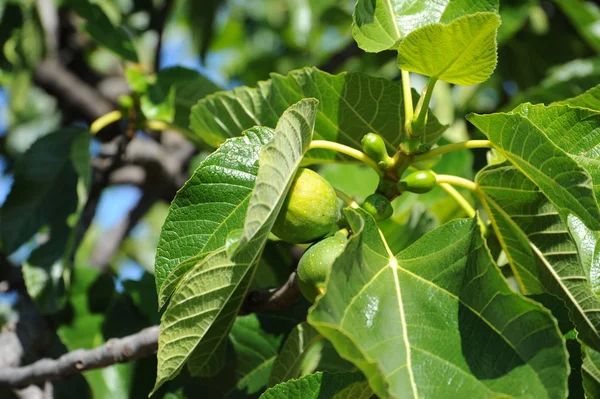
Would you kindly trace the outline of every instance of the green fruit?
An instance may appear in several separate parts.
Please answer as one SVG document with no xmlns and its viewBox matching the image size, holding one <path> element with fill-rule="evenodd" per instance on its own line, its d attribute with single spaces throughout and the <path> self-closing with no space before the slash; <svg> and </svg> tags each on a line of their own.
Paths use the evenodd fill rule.
<svg viewBox="0 0 600 399">
<path fill-rule="evenodd" d="M 325 236 L 335 227 L 340 215 L 339 207 L 335 191 L 327 181 L 314 171 L 307 169 L 299 169 L 295 176 L 287 196 L 271 231 L 283 241 L 297 244 L 311 242 Z"/>
<path fill-rule="evenodd" d="M 393 212 L 393 208 L 389 200 L 384 196 L 380 194 L 375 193 L 367 197 L 365 201 L 361 207 L 368 212 L 378 221 L 385 220 L 392 216 Z"/>
<path fill-rule="evenodd" d="M 364 152 L 368 156 L 383 166 L 389 165 L 392 161 L 392 158 L 388 155 L 385 143 L 382 137 L 376 134 L 372 133 L 368 133 L 363 137 L 361 141 Z"/>
<path fill-rule="evenodd" d="M 436 185 L 436 178 L 434 174 L 429 171 L 420 171 L 412 173 L 398 183 L 398 187 L 400 191 L 404 192 L 405 191 L 420 194 L 426 193 L 432 190 Z"/>
<path fill-rule="evenodd" d="M 334 235 L 316 243 L 309 247 L 300 260 L 297 269 L 297 277 L 301 293 L 312 303 L 315 299 L 317 295 L 324 292 L 326 279 L 335 260 L 340 256 L 344 249 L 347 242 L 346 231 L 340 231 Z"/>
</svg>

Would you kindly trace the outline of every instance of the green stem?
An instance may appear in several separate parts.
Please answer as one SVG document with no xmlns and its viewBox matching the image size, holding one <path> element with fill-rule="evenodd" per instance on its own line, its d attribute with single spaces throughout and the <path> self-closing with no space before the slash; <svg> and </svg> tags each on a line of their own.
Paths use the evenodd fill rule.
<svg viewBox="0 0 600 399">
<path fill-rule="evenodd" d="M 413 118 L 414 111 L 413 106 L 412 94 L 410 80 L 410 76 L 409 71 L 401 70 L 401 74 L 403 90 L 404 103 L 405 111 L 404 115 L 405 119 L 405 125 L 409 126 Z"/>
<path fill-rule="evenodd" d="M 476 213 L 475 209 L 471 205 L 466 198 L 451 185 L 447 183 L 439 183 L 440 188 L 441 188 L 454 199 L 470 218 L 475 217 Z"/>
<path fill-rule="evenodd" d="M 358 203 L 351 197 L 345 193 L 340 190 L 336 189 L 334 189 L 336 193 L 337 196 L 342 200 L 349 206 L 356 209 L 360 207 Z"/>
<path fill-rule="evenodd" d="M 438 79 L 431 76 L 428 83 L 424 89 L 424 94 L 420 98 L 415 111 L 416 115 L 414 119 L 412 124 L 414 129 L 412 130 L 421 133 L 425 125 L 431 99 L 437 80 Z"/>
<path fill-rule="evenodd" d="M 432 149 L 426 153 L 414 156 L 412 159 L 413 162 L 419 162 L 441 155 L 451 152 L 460 150 L 478 148 L 491 148 L 493 147 L 492 143 L 488 140 L 470 140 L 468 141 L 462 142 L 445 145 Z"/>
<path fill-rule="evenodd" d="M 379 176 L 383 176 L 384 172 L 379 167 L 376 161 L 375 161 L 362 152 L 351 147 L 338 143 L 325 140 L 313 140 L 310 145 L 308 149 L 326 149 L 335 151 L 349 156 L 360 161 L 374 169 Z"/>
<path fill-rule="evenodd" d="M 123 118 L 123 112 L 115 110 L 103 115 L 96 119 L 90 126 L 90 132 L 95 135 L 101 130 L 107 126 L 113 123 L 118 121 Z"/>
<path fill-rule="evenodd" d="M 449 184 L 463 188 L 473 192 L 473 193 L 478 194 L 478 187 L 476 183 L 472 181 L 458 176 L 441 174 L 436 174 L 436 180 L 438 184 L 445 184 L 443 183 Z"/>
</svg>

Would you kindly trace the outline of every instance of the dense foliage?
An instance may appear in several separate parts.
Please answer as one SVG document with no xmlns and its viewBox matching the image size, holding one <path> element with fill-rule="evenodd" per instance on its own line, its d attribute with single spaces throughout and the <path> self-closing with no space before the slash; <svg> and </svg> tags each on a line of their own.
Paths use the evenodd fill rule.
<svg viewBox="0 0 600 399">
<path fill-rule="evenodd" d="M 1 270 L 0 397 L 115 398 L 137 397 L 208 398 L 600 398 L 600 6 L 586 0 L 407 0 L 121 1 L 12 1 L 0 2 L 2 53 L 0 99 L 4 201 L 0 209 Z M 129 205 L 122 205 L 118 188 L 132 191 Z"/>
</svg>

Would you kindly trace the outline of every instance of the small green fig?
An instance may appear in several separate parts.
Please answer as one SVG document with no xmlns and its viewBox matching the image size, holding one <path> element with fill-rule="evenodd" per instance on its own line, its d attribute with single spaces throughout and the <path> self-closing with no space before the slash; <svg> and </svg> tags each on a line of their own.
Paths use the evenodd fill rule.
<svg viewBox="0 0 600 399">
<path fill-rule="evenodd" d="M 391 164 L 392 158 L 388 155 L 385 143 L 383 139 L 380 135 L 373 133 L 369 133 L 364 135 L 361 141 L 363 149 L 366 155 L 373 159 L 380 165 L 385 167 Z"/>
<path fill-rule="evenodd" d="M 296 174 L 286 198 L 272 229 L 273 233 L 282 240 L 291 243 L 297 244 L 311 242 L 323 237 L 335 227 L 340 217 L 340 209 L 335 191 L 327 181 L 317 173 L 309 169 L 300 168 Z"/>
<path fill-rule="evenodd" d="M 389 200 L 384 196 L 380 194 L 376 193 L 367 197 L 362 206 L 362 208 L 368 212 L 378 221 L 385 220 L 392 216 L 393 212 L 393 208 Z"/>
<path fill-rule="evenodd" d="M 406 191 L 419 194 L 423 194 L 428 192 L 432 190 L 436 185 L 436 179 L 435 174 L 429 171 L 418 171 L 410 174 L 398 183 L 398 189 L 402 192 Z"/>
<path fill-rule="evenodd" d="M 347 234 L 345 230 L 342 230 L 333 235 L 322 240 L 314 244 L 308 248 L 299 261 L 297 269 L 297 275 L 300 291 L 312 304 L 315 300 L 317 295 L 324 292 L 327 277 L 335 260 L 341 255 L 347 242 Z"/>
</svg>

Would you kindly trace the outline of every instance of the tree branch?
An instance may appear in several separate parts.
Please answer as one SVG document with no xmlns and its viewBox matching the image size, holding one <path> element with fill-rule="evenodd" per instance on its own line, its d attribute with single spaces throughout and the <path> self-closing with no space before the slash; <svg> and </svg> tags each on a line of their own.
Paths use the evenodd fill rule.
<svg viewBox="0 0 600 399">
<path fill-rule="evenodd" d="M 100 347 L 90 350 L 77 350 L 66 354 L 57 359 L 43 359 L 24 367 L 0 369 L 0 386 L 19 387 L 62 378 L 88 370 L 105 367 L 113 364 L 126 362 L 150 355 L 156 351 L 158 346 L 158 326 L 152 326 L 130 336 L 118 339 L 112 339 Z"/>
<path fill-rule="evenodd" d="M 42 359 L 24 367 L 12 367 L 0 368 L 0 387 L 6 387 L 15 388 L 64 378 L 88 370 L 106 367 L 118 363 L 126 362 L 151 355 L 158 349 L 159 326 L 152 326 L 132 335 L 118 339 L 112 339 L 100 347 L 90 350 L 77 350 L 68 353 L 57 359 Z M 286 309 L 292 306 L 296 303 L 300 293 L 295 272 L 293 272 L 283 286 L 278 288 L 248 293 L 238 314 L 246 314 L 255 312 L 274 311 Z M 14 361 L 7 364 L 15 364 Z"/>
</svg>

